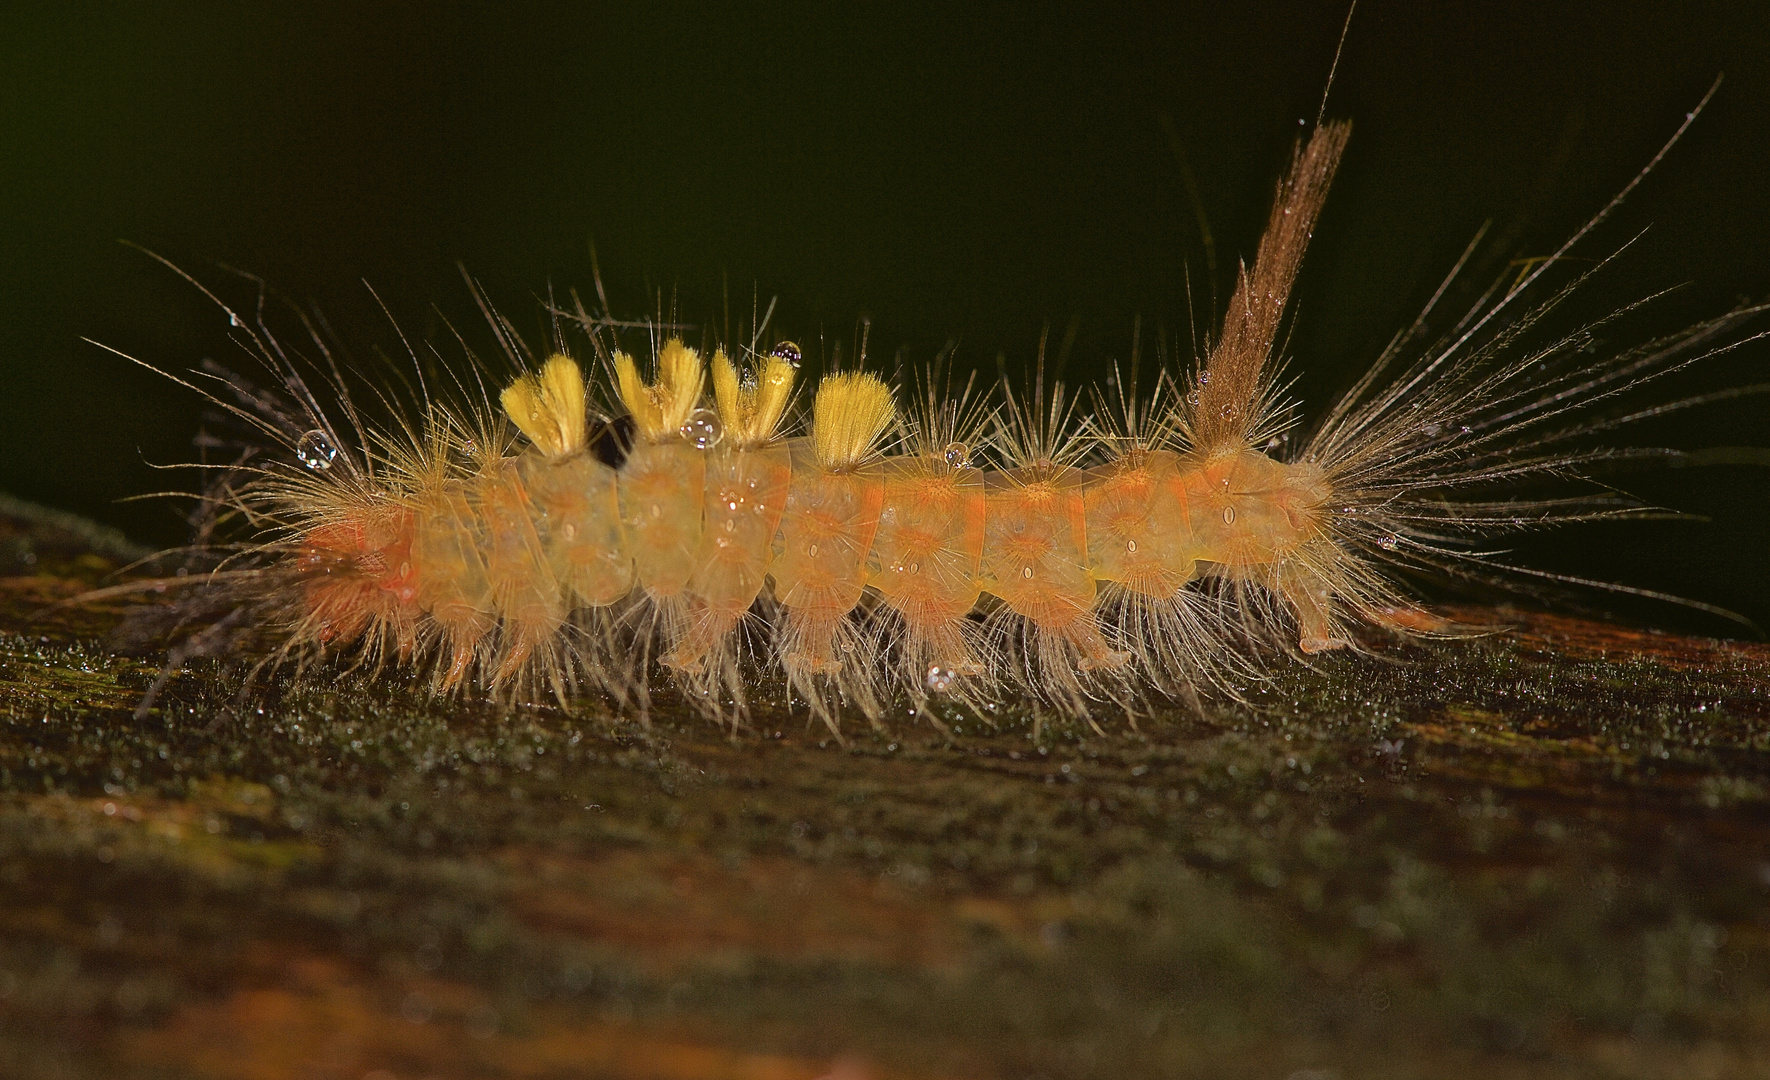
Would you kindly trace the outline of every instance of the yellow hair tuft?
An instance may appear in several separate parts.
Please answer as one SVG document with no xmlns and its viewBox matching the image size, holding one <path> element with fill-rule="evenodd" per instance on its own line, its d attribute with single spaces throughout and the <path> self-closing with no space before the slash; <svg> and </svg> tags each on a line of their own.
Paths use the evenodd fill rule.
<svg viewBox="0 0 1770 1080">
<path fill-rule="evenodd" d="M 579 452 L 585 447 L 587 438 L 586 392 L 582 372 L 575 361 L 562 353 L 552 355 L 538 373 L 523 375 L 503 391 L 500 400 L 505 413 L 530 442 L 548 458 L 562 458 Z"/>
<path fill-rule="evenodd" d="M 759 446 L 773 439 L 793 392 L 796 371 L 790 362 L 781 356 L 768 355 L 747 386 L 729 356 L 721 349 L 716 351 L 712 361 L 712 379 L 716 406 L 726 436 L 738 449 Z"/>
<path fill-rule="evenodd" d="M 617 394 L 632 415 L 640 435 L 653 442 L 677 437 L 700 401 L 705 375 L 700 354 L 677 338 L 670 338 L 658 355 L 656 383 L 645 384 L 632 357 L 626 353 L 617 351 L 614 357 Z"/>
<path fill-rule="evenodd" d="M 846 373 L 827 376 L 820 383 L 815 396 L 811 432 L 814 455 L 826 469 L 841 469 L 858 465 L 874 455 L 879 441 L 894 420 L 895 406 L 891 389 L 876 376 L 866 373 Z"/>
</svg>

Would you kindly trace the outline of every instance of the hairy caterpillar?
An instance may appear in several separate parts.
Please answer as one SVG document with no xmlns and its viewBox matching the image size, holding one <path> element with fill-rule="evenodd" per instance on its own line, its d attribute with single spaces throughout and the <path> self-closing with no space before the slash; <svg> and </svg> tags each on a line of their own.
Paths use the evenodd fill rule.
<svg viewBox="0 0 1770 1080">
<path fill-rule="evenodd" d="M 620 324 L 582 308 L 554 313 L 584 333 L 607 380 L 589 380 L 559 328 L 543 360 L 495 315 L 491 323 L 522 375 L 467 409 L 424 393 L 421 416 L 393 426 L 368 422 L 350 402 L 335 364 L 318 368 L 340 401 L 331 406 L 263 322 L 232 317 L 243 345 L 278 377 L 295 402 L 279 408 L 236 381 L 211 396 L 286 450 L 236 466 L 215 504 L 252 522 L 256 537 L 202 582 L 271 643 L 270 661 L 341 654 L 360 664 L 426 670 L 436 690 L 549 691 L 563 699 L 589 686 L 641 707 L 659 671 L 715 713 L 740 718 L 758 676 L 774 672 L 835 731 L 842 704 L 875 721 L 894 700 L 946 695 L 971 705 L 1012 690 L 1084 718 L 1091 703 L 1229 687 L 1256 673 L 1262 645 L 1305 654 L 1356 646 L 1359 624 L 1419 635 L 1455 632 L 1417 605 L 1394 569 L 1483 574 L 1482 539 L 1504 529 L 1629 512 L 1632 504 L 1605 496 L 1510 497 L 1505 487 L 1536 477 L 1566 477 L 1611 453 L 1576 449 L 1574 437 L 1633 416 L 1578 423 L 1580 410 L 1741 340 L 1729 332 L 1760 309 L 1749 306 L 1594 362 L 1584 356 L 1594 325 L 1533 338 L 1572 285 L 1542 295 L 1549 275 L 1648 171 L 1553 254 L 1499 280 L 1462 316 L 1430 332 L 1431 306 L 1305 436 L 1270 454 L 1294 420 L 1276 373 L 1287 301 L 1351 129 L 1322 122 L 1294 152 L 1251 266 L 1242 269 L 1220 331 L 1190 374 L 1168 369 L 1148 402 L 1126 386 L 1082 420 L 1060 383 L 989 399 L 944 393 L 932 376 L 907 417 L 886 382 L 863 370 L 829 374 L 815 386 L 802 430 L 791 421 L 801 357 L 791 343 L 692 346 L 653 327 L 649 375 L 619 341 Z"/>
</svg>

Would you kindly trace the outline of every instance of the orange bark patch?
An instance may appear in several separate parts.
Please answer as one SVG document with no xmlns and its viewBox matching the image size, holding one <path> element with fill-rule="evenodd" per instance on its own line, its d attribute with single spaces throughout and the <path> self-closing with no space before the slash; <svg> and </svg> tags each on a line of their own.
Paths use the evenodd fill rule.
<svg viewBox="0 0 1770 1080">
<path fill-rule="evenodd" d="M 611 1020 L 588 1018 L 554 1006 L 525 1010 L 521 1031 L 504 1031 L 491 1000 L 472 988 L 438 979 L 375 980 L 334 959 L 306 954 L 267 955 L 257 958 L 275 984 L 237 990 L 217 1000 L 184 1008 L 158 1029 L 123 1034 L 117 1050 L 132 1063 L 176 1068 L 181 1075 L 210 1080 L 398 1080 L 423 1077 L 550 1078 L 592 1076 L 623 1080 L 804 1080 L 827 1076 L 839 1064 L 852 1076 L 884 1080 L 885 1074 L 858 1063 L 716 1047 L 684 1035 Z"/>
</svg>

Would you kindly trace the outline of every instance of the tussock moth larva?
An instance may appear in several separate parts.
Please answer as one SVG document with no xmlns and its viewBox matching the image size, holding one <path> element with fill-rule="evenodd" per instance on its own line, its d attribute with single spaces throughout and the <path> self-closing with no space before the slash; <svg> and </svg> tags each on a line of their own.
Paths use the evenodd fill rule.
<svg viewBox="0 0 1770 1080">
<path fill-rule="evenodd" d="M 1505 276 L 1436 338 L 1424 337 L 1430 308 L 1314 426 L 1271 453 L 1294 420 L 1276 373 L 1289 296 L 1351 131 L 1347 123 L 1320 122 L 1296 148 L 1252 262 L 1241 271 L 1220 330 L 1190 374 L 1168 366 L 1151 400 L 1098 401 L 1084 418 L 1061 383 L 953 394 L 931 377 L 907 417 L 887 383 L 865 370 L 837 372 L 803 388 L 792 343 L 692 346 L 668 327 L 654 327 L 649 357 L 628 352 L 607 313 L 555 310 L 555 340 L 534 356 L 500 318 L 492 324 L 523 374 L 469 409 L 424 393 L 419 416 L 389 427 L 362 420 L 319 338 L 320 364 L 306 367 L 263 323 L 233 314 L 241 345 L 279 379 L 291 403 L 272 408 L 238 382 L 206 393 L 281 449 L 239 465 L 213 500 L 253 523 L 255 539 L 202 583 L 269 640 L 269 661 L 329 657 L 429 671 L 434 688 L 572 694 L 594 687 L 640 709 L 654 678 L 673 678 L 715 714 L 739 719 L 758 678 L 774 673 L 837 734 L 842 705 L 876 722 L 892 701 L 946 695 L 972 705 L 1012 689 L 1084 718 L 1094 702 L 1232 688 L 1256 673 L 1270 645 L 1302 655 L 1358 646 L 1360 625 L 1417 635 L 1457 633 L 1421 608 L 1394 570 L 1481 575 L 1496 569 L 1480 545 L 1498 530 L 1630 512 L 1629 504 L 1575 495 L 1517 500 L 1505 488 L 1533 478 L 1574 476 L 1609 455 L 1573 445 L 1596 404 L 1696 358 L 1738 346 L 1752 305 L 1613 355 L 1586 357 L 1592 325 L 1550 333 L 1547 319 L 1570 287 L 1549 278 L 1648 170 L 1553 254 Z M 810 401 L 802 435 L 789 414 L 796 393 Z"/>
</svg>

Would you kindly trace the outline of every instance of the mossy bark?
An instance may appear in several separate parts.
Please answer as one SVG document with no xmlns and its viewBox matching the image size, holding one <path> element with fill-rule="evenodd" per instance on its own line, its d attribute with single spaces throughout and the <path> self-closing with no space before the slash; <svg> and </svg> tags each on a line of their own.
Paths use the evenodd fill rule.
<svg viewBox="0 0 1770 1080">
<path fill-rule="evenodd" d="M 1007 706 L 983 715 L 900 716 L 884 731 L 853 730 L 847 749 L 776 695 L 736 737 L 660 704 L 648 729 L 588 701 L 571 709 L 432 698 L 396 675 L 321 673 L 264 680 L 244 695 L 237 676 L 206 660 L 173 679 L 144 718 L 133 716 L 158 664 L 108 654 L 98 643 L 114 607 L 44 607 L 90 586 L 118 555 L 56 545 L 15 524 L 46 552 L 0 585 L 0 1074 L 23 1077 L 1053 1077 L 1756 1076 L 1770 1071 L 1770 650 L 1518 612 L 1484 613 L 1513 627 L 1487 639 L 1286 665 L 1245 704 L 1218 701 L 1090 727 Z"/>
</svg>

